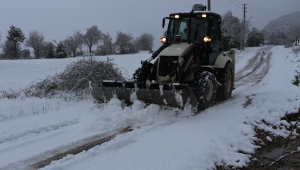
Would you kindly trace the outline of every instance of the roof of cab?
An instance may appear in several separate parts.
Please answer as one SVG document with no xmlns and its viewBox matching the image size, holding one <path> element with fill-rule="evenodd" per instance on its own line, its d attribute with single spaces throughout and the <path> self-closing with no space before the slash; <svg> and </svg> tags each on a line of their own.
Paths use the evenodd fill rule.
<svg viewBox="0 0 300 170">
<path fill-rule="evenodd" d="M 169 16 L 171 17 L 175 15 L 180 15 L 182 17 L 187 18 L 191 15 L 189 14 L 193 15 L 190 17 L 196 17 L 200 14 L 207 14 L 208 16 L 212 16 L 218 18 L 222 19 L 221 18 L 221 17 L 222 16 L 217 13 L 209 11 L 193 11 L 192 13 L 190 12 L 181 12 L 171 13 Z"/>
</svg>

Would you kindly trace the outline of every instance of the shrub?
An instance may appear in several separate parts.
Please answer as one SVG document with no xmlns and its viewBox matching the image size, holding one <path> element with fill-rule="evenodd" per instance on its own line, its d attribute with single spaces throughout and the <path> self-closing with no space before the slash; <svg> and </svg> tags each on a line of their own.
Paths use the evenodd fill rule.
<svg viewBox="0 0 300 170">
<path fill-rule="evenodd" d="M 30 58 L 30 50 L 29 49 L 25 49 L 21 51 L 21 58 L 27 59 Z"/>
<path fill-rule="evenodd" d="M 77 96 L 81 97 L 89 92 L 89 81 L 94 83 L 98 83 L 102 80 L 124 80 L 124 79 L 119 68 L 116 68 L 114 63 L 110 60 L 105 61 L 98 61 L 93 57 L 87 57 L 79 60 L 68 65 L 63 72 L 63 73 L 52 76 L 48 76 L 43 80 L 39 82 L 34 82 L 28 87 L 24 91 L 26 96 L 45 97 L 50 97 L 59 94 L 62 92 L 71 92 Z"/>
</svg>

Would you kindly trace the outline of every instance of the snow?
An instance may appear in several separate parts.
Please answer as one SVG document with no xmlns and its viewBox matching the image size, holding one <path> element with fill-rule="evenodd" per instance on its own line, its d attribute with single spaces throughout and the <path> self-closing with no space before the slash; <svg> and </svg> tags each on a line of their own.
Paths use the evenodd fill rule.
<svg viewBox="0 0 300 170">
<path fill-rule="evenodd" d="M 281 119 L 286 113 L 297 112 L 299 108 L 300 88 L 291 84 L 300 65 L 299 60 L 290 48 L 279 46 L 269 47 L 249 48 L 242 52 L 237 50 L 236 63 L 236 73 L 242 70 L 258 52 L 269 48 L 272 53 L 269 72 L 256 84 L 252 82 L 256 79 L 246 79 L 242 86 L 237 86 L 229 100 L 218 104 L 196 115 L 191 110 L 191 106 L 186 106 L 184 110 L 174 109 L 163 109 L 157 105 L 147 105 L 135 99 L 133 105 L 124 107 L 121 101 L 114 98 L 107 104 L 96 104 L 91 97 L 81 101 L 53 98 L 49 99 L 43 98 L 28 98 L 23 96 L 16 99 L 0 99 L 0 169 L 21 169 L 88 142 L 92 139 L 101 136 L 105 137 L 116 133 L 125 127 L 131 127 L 133 131 L 118 135 L 112 140 L 75 155 L 69 155 L 40 169 L 48 170 L 67 169 L 73 170 L 90 169 L 130 170 L 139 169 L 212 169 L 217 165 L 223 165 L 239 167 L 246 166 L 255 150 L 261 146 L 255 145 L 256 137 L 254 127 L 267 131 L 272 135 L 285 137 L 289 135 L 288 131 L 282 128 L 271 128 L 290 124 Z M 13 60 L 0 60 L 0 74 L 1 80 L 0 91 L 17 90 L 23 89 L 32 81 L 61 72 L 70 62 L 78 60 L 78 58 L 68 58 L 66 59 Z M 140 61 L 149 58 L 150 54 L 144 52 L 132 55 L 110 56 L 118 66 L 123 68 L 124 73 L 130 77 L 140 65 Z M 107 57 L 98 57 L 102 60 L 107 60 Z M 248 69 L 244 74 L 250 73 Z"/>
</svg>

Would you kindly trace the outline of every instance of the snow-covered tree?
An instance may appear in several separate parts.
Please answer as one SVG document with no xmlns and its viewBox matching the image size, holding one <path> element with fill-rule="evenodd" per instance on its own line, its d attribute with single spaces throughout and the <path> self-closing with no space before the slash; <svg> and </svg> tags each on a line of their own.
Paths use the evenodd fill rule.
<svg viewBox="0 0 300 170">
<path fill-rule="evenodd" d="M 44 39 L 45 39 L 42 33 L 40 33 L 35 30 L 34 30 L 30 32 L 29 31 L 29 36 L 27 40 L 26 41 L 25 45 L 28 47 L 29 47 L 33 48 L 34 52 L 35 58 L 40 58 L 42 54 L 43 46 Z"/>
<path fill-rule="evenodd" d="M 243 32 L 241 23 L 237 17 L 233 16 L 231 11 L 228 11 L 228 12 L 224 14 L 223 19 L 221 26 L 222 32 L 222 44 L 224 49 L 227 50 L 231 48 L 240 48 L 241 46 L 241 45 L 240 41 L 242 32 Z"/>
<path fill-rule="evenodd" d="M 222 39 L 223 37 L 222 43 L 223 47 L 225 50 L 229 50 L 231 48 L 237 48 L 239 49 L 243 47 L 244 43 L 243 41 L 246 39 L 248 32 L 249 34 L 251 24 L 250 19 L 251 21 L 251 17 L 245 20 L 245 23 L 244 21 L 240 22 L 240 21 L 237 17 L 233 16 L 232 12 L 230 11 L 228 11 L 228 12 L 224 14 L 223 19 L 221 26 L 222 32 Z"/>
<path fill-rule="evenodd" d="M 47 58 L 54 58 L 56 57 L 55 50 L 56 48 L 52 42 L 44 42 L 43 45 L 43 55 Z"/>
<path fill-rule="evenodd" d="M 83 39 L 84 41 L 83 37 L 84 37 L 82 33 L 79 31 L 74 31 L 74 32 L 73 36 L 68 37 L 65 41 L 65 43 L 68 49 L 72 52 L 74 58 L 76 55 L 77 50 L 83 43 Z"/>
<path fill-rule="evenodd" d="M 67 57 L 67 53 L 66 46 L 62 43 L 64 42 L 60 42 L 60 44 L 59 42 L 56 48 L 56 56 L 59 58 L 66 58 Z"/>
<path fill-rule="evenodd" d="M 248 46 L 251 47 L 259 46 L 259 45 L 264 43 L 264 36 L 257 28 L 253 27 L 252 29 L 253 30 L 249 32 L 247 39 L 247 41 L 246 41 Z"/>
<path fill-rule="evenodd" d="M 21 54 L 21 48 L 19 44 L 17 44 L 16 48 L 15 45 L 12 41 L 6 40 L 3 46 L 3 58 L 14 59 L 19 58 Z"/>
<path fill-rule="evenodd" d="M 106 33 L 102 34 L 102 43 L 103 41 L 102 45 L 98 46 L 98 47 L 96 51 L 96 55 L 108 55 L 113 54 L 115 53 L 115 49 L 114 45 L 112 41 L 112 38 L 109 33 L 104 34 Z"/>
<path fill-rule="evenodd" d="M 134 41 L 133 37 L 131 33 L 124 33 L 120 31 L 117 31 L 116 41 L 115 42 L 115 46 L 117 50 L 119 53 L 120 54 L 126 54 L 135 53 L 137 52 L 137 48 L 134 45 Z"/>
<path fill-rule="evenodd" d="M 87 30 L 84 36 L 84 40 L 85 46 L 86 44 L 89 49 L 89 53 L 92 53 L 92 47 L 100 42 L 102 37 L 102 33 L 98 28 L 98 27 L 94 25 L 95 26 L 93 26 L 89 28 L 87 28 Z"/>
<path fill-rule="evenodd" d="M 23 49 L 21 52 L 21 58 L 27 59 L 30 58 L 30 50 L 28 49 Z"/>
<path fill-rule="evenodd" d="M 22 42 L 26 39 L 21 29 L 12 25 L 10 28 L 8 32 L 6 44 L 6 45 L 4 46 L 9 47 L 10 51 L 5 51 L 7 52 L 6 55 L 8 55 L 10 57 L 16 58 L 20 57 L 21 48 L 20 47 L 20 43 L 24 43 Z M 7 48 L 6 50 L 8 50 Z"/>
<path fill-rule="evenodd" d="M 154 37 L 153 35 L 148 33 L 146 33 L 142 34 L 138 39 L 137 37 L 137 42 L 139 50 L 148 51 L 152 52 Z"/>
</svg>

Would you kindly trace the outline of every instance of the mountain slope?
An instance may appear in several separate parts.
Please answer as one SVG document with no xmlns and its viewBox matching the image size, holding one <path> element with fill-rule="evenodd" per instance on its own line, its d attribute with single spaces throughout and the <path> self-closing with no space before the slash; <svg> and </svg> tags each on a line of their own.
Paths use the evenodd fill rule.
<svg viewBox="0 0 300 170">
<path fill-rule="evenodd" d="M 281 32 L 288 33 L 291 28 L 296 26 L 299 27 L 300 27 L 300 20 L 299 22 L 300 15 L 300 11 L 298 11 L 278 18 L 270 22 L 264 27 L 263 32 L 266 34 L 264 35 L 268 35 L 272 33 Z"/>
</svg>

